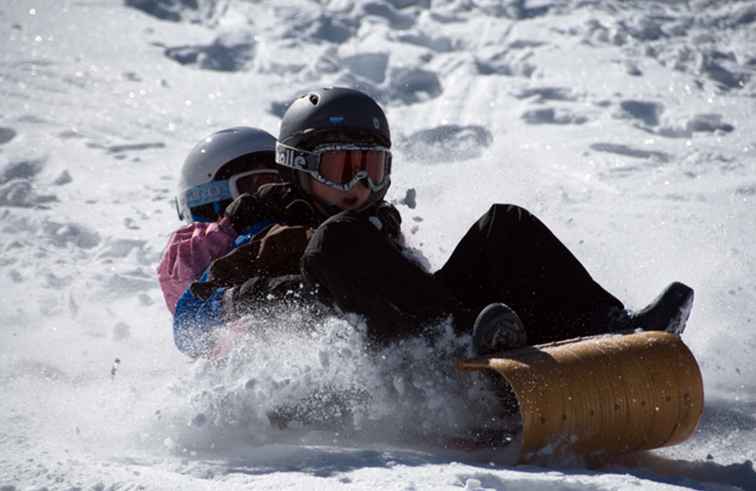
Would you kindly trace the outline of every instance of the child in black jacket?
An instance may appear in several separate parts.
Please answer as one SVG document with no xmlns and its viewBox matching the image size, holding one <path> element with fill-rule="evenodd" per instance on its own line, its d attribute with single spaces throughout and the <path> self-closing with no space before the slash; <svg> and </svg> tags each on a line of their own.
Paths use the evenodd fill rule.
<svg viewBox="0 0 756 491">
<path fill-rule="evenodd" d="M 444 266 L 434 274 L 424 270 L 405 252 L 400 231 L 401 218 L 397 210 L 383 200 L 390 183 L 391 161 L 389 125 L 382 110 L 372 98 L 354 89 L 332 88 L 315 91 L 294 101 L 283 117 L 275 156 L 287 183 L 270 185 L 253 196 L 241 196 L 225 212 L 235 227 L 243 228 L 265 219 L 271 226 L 245 249 L 241 248 L 210 266 L 207 283 L 193 285 L 199 296 L 217 287 L 227 288 L 225 295 L 229 315 L 237 315 L 257 306 L 261 301 L 294 292 L 297 298 L 318 299 L 321 303 L 366 317 L 369 338 L 380 345 L 423 332 L 430 322 L 452 314 L 458 333 L 472 332 L 474 352 L 481 355 L 529 344 L 536 344 L 580 336 L 642 328 L 682 333 L 692 305 L 693 291 L 682 283 L 672 283 L 651 306 L 637 313 L 627 312 L 621 302 L 595 282 L 571 252 L 532 214 L 516 205 L 494 204 L 466 233 Z"/>
</svg>

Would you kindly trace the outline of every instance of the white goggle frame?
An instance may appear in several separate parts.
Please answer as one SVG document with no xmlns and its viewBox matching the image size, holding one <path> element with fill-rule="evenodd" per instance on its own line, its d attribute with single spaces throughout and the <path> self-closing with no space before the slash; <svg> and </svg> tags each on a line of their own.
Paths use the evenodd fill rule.
<svg viewBox="0 0 756 491">
<path fill-rule="evenodd" d="M 320 183 L 342 191 L 350 191 L 360 180 L 365 180 L 372 191 L 376 192 L 385 188 L 390 182 L 391 163 L 392 155 L 390 150 L 386 147 L 374 145 L 342 144 L 327 144 L 316 147 L 313 151 L 307 151 L 279 143 L 276 143 L 276 163 L 308 174 Z M 321 154 L 330 151 L 379 151 L 385 153 L 384 174 L 382 181 L 377 183 L 372 180 L 366 170 L 360 170 L 348 183 L 339 183 L 322 176 L 319 171 Z"/>
</svg>

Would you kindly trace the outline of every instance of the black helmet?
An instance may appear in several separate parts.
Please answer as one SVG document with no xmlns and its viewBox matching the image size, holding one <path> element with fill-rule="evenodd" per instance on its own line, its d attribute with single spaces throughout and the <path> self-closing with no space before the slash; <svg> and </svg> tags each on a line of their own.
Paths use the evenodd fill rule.
<svg viewBox="0 0 756 491">
<path fill-rule="evenodd" d="M 366 94 L 353 89 L 337 87 L 316 90 L 298 98 L 292 103 L 284 115 L 280 126 L 279 141 L 286 145 L 306 150 L 313 146 L 311 142 L 315 141 L 319 144 L 332 142 L 335 138 L 341 143 L 349 143 L 355 141 L 361 143 L 375 143 L 389 148 L 391 144 L 390 130 L 385 114 L 376 101 Z"/>
<path fill-rule="evenodd" d="M 298 161 L 293 161 L 292 150 L 310 152 L 320 145 L 341 144 L 372 145 L 382 147 L 388 151 L 391 145 L 391 137 L 388 123 L 384 112 L 374 99 L 362 92 L 349 88 L 333 87 L 315 90 L 296 99 L 286 111 L 281 122 L 276 153 L 276 162 L 285 167 L 279 173 L 295 187 L 307 195 L 311 195 L 310 182 L 305 173 L 300 171 L 302 164 Z M 372 191 L 367 206 L 384 198 L 390 184 L 390 179 L 387 175 L 385 184 L 381 189 Z M 327 213 L 334 213 L 338 210 L 325 207 Z M 389 152 L 387 169 L 389 175 L 391 165 Z"/>
</svg>

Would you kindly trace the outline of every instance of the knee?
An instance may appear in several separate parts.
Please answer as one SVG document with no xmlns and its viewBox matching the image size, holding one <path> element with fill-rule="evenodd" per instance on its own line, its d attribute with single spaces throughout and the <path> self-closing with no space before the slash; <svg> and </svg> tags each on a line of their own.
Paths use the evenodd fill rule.
<svg viewBox="0 0 756 491">
<path fill-rule="evenodd" d="M 520 206 L 515 204 L 503 203 L 496 203 L 491 206 L 488 213 L 498 215 L 516 216 L 527 215 L 531 214 L 524 208 Z"/>
<path fill-rule="evenodd" d="M 498 203 L 492 205 L 489 209 L 483 216 L 479 222 L 482 228 L 486 228 L 500 223 L 513 224 L 519 223 L 533 219 L 533 215 L 523 207 L 513 204 L 504 204 Z"/>
</svg>

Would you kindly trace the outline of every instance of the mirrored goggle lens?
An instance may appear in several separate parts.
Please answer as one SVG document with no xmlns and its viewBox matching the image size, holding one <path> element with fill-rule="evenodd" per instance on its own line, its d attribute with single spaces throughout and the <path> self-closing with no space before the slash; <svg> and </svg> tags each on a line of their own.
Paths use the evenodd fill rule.
<svg viewBox="0 0 756 491">
<path fill-rule="evenodd" d="M 382 150 L 330 150 L 324 152 L 320 155 L 319 174 L 328 180 L 340 184 L 345 184 L 351 181 L 360 171 L 365 171 L 371 181 L 375 184 L 379 184 L 383 182 L 386 176 L 387 153 Z"/>
<path fill-rule="evenodd" d="M 278 182 L 281 180 L 277 171 L 271 171 L 254 171 L 238 175 L 231 178 L 231 190 L 235 198 L 244 193 L 254 194 L 262 185 L 270 183 Z"/>
</svg>

